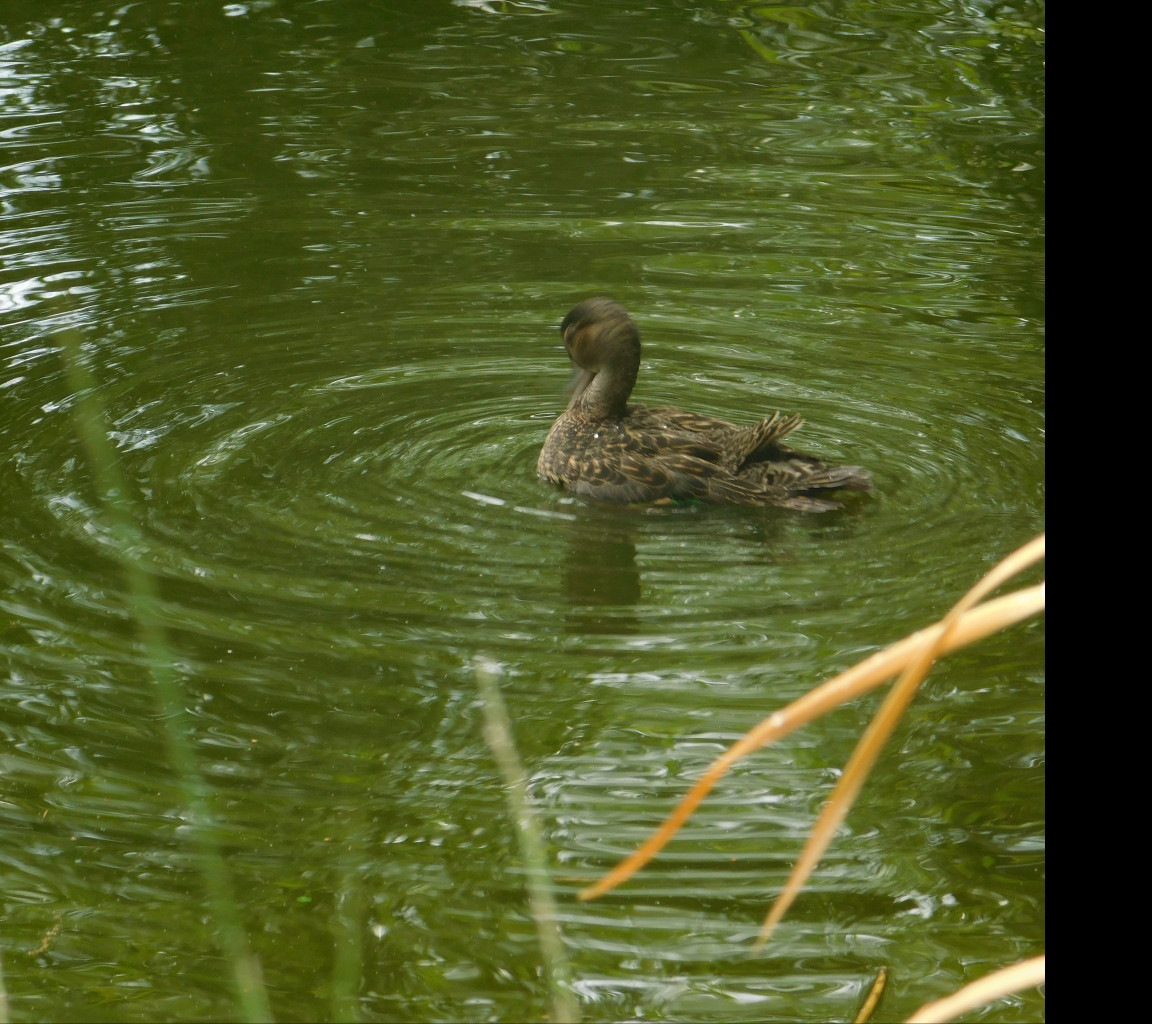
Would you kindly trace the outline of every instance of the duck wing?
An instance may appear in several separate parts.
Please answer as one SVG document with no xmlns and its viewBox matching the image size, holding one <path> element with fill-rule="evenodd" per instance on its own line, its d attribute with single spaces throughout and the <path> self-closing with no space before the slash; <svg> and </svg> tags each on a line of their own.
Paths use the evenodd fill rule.
<svg viewBox="0 0 1152 1024">
<path fill-rule="evenodd" d="M 582 496 L 605 502 L 631 504 L 695 500 L 711 503 L 786 507 L 804 511 L 822 511 L 840 507 L 838 502 L 820 492 L 848 489 L 868 490 L 870 476 L 858 467 L 828 467 L 813 457 L 792 450 L 778 443 L 802 423 L 800 416 L 777 413 L 755 425 L 744 427 L 679 409 L 634 407 L 620 420 L 592 422 L 559 421 L 554 428 L 563 434 L 553 446 L 551 434 L 537 466 L 542 476 Z"/>
<path fill-rule="evenodd" d="M 797 414 L 785 415 L 777 411 L 769 417 L 750 427 L 740 428 L 728 446 L 734 464 L 734 471 L 738 472 L 751 463 L 779 457 L 781 453 L 790 453 L 789 449 L 784 448 L 778 444 L 783 438 L 797 429 L 803 424 L 803 418 Z"/>
<path fill-rule="evenodd" d="M 632 424 L 627 450 L 618 467 L 632 480 L 645 482 L 643 487 L 674 499 L 693 498 L 712 503 L 786 507 L 804 511 L 825 511 L 842 507 L 828 492 L 844 490 L 865 491 L 871 489 L 871 474 L 857 466 L 828 466 L 816 458 L 780 445 L 780 441 L 803 423 L 801 416 L 776 413 L 752 426 L 742 427 L 671 409 L 672 415 L 664 415 L 659 430 L 635 429 L 640 424 Z M 675 434 L 669 428 L 673 422 L 684 432 Z"/>
<path fill-rule="evenodd" d="M 616 440 L 605 443 L 607 430 L 600 433 L 601 444 L 594 454 L 584 458 L 565 481 L 565 485 L 580 495 L 603 501 L 622 503 L 643 503 L 698 498 L 708 501 L 706 480 L 724 471 L 720 449 L 689 434 L 652 434 L 642 429 L 631 428 Z"/>
<path fill-rule="evenodd" d="M 697 445 L 716 452 L 718 459 L 734 474 L 751 462 L 777 457 L 791 451 L 778 445 L 782 439 L 802 425 L 803 419 L 798 415 L 784 415 L 778 411 L 752 426 L 738 426 L 727 421 L 674 408 L 634 408 L 629 410 L 628 425 L 638 433 L 653 436 L 660 447 L 671 445 L 675 447 Z"/>
</svg>

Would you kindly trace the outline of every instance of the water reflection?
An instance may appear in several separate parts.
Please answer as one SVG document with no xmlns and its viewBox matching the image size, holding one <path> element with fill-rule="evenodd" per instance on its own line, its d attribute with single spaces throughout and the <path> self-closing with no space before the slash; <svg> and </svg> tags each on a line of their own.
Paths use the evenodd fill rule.
<svg viewBox="0 0 1152 1024">
<path fill-rule="evenodd" d="M 566 629 L 571 634 L 633 634 L 639 629 L 640 621 L 622 609 L 638 604 L 642 593 L 640 572 L 636 562 L 636 530 L 629 520 L 637 513 L 625 509 L 615 518 L 607 512 L 584 508 L 564 529 L 566 549 L 563 564 L 563 591 L 567 609 L 564 620 Z"/>
</svg>

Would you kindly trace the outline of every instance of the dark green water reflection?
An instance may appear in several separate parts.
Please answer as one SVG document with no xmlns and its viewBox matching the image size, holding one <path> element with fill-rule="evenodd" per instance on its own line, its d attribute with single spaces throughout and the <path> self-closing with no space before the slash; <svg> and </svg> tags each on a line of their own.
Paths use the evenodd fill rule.
<svg viewBox="0 0 1152 1024">
<path fill-rule="evenodd" d="M 1043 5 L 838 3 L 788 9 L 727 2 L 147 3 L 119 6 L 8 1 L 0 21 L 0 946 L 13 1020 L 231 1019 L 238 1010 L 193 851 L 190 819 L 119 558 L 148 572 L 243 922 L 279 1019 L 518 1020 L 547 1013 L 546 992 L 502 785 L 480 732 L 474 663 L 495 662 L 550 847 L 580 1008 L 587 1020 L 849 1020 L 879 966 L 893 974 L 878 1020 L 899 1020 L 925 1001 L 1044 948 L 1043 623 L 1023 625 L 937 667 L 832 851 L 763 956 L 747 955 L 757 928 L 876 700 L 863 700 L 738 766 L 653 867 L 600 903 L 577 904 L 575 891 L 641 842 L 715 755 L 757 720 L 859 658 L 936 618 L 995 561 L 1043 529 Z M 798 447 L 870 468 L 877 490 L 844 513 L 586 507 L 542 486 L 533 469 L 569 372 L 554 325 L 579 298 L 610 292 L 637 316 L 646 345 L 637 398 L 749 421 L 778 408 L 806 416 Z M 65 338 L 81 343 L 125 480 L 137 541 L 122 551 L 77 433 L 79 402 L 62 359 Z M 1028 991 L 970 1019 L 1043 1020 L 1043 994 Z"/>
</svg>

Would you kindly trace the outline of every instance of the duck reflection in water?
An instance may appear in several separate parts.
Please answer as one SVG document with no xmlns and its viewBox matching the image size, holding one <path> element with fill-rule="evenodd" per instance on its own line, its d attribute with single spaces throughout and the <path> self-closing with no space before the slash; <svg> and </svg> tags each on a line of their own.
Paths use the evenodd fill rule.
<svg viewBox="0 0 1152 1024">
<path fill-rule="evenodd" d="M 675 408 L 628 406 L 640 365 L 640 337 L 636 323 L 620 304 L 601 296 L 580 303 L 564 317 L 559 329 L 566 349 L 578 372 L 568 407 L 552 426 L 539 457 L 537 471 L 542 478 L 581 496 L 611 503 L 675 504 L 688 502 L 784 507 L 812 513 L 842 507 L 830 494 L 840 491 L 865 491 L 871 488 L 871 475 L 858 466 L 830 466 L 780 443 L 803 423 L 800 416 L 776 413 L 754 425 L 745 427 Z"/>
<path fill-rule="evenodd" d="M 574 509 L 575 517 L 566 527 L 565 556 L 562 565 L 562 582 L 566 609 L 564 620 L 566 632 L 576 635 L 630 635 L 638 631 L 639 623 L 631 610 L 641 599 L 641 575 L 637 564 L 636 524 L 629 521 L 629 511 L 583 505 Z"/>
</svg>

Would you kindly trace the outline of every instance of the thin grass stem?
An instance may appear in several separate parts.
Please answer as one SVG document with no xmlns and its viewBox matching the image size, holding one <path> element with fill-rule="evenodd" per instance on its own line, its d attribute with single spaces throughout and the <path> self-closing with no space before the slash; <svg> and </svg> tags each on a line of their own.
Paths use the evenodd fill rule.
<svg viewBox="0 0 1152 1024">
<path fill-rule="evenodd" d="M 76 330 L 64 330 L 58 335 L 65 369 L 75 401 L 73 413 L 77 431 L 86 450 L 116 558 L 124 572 L 127 605 L 137 625 L 155 688 L 168 752 L 187 813 L 196 862 L 203 879 L 221 947 L 229 960 L 237 1002 L 243 1019 L 253 1022 L 273 1019 L 259 962 L 250 949 L 243 929 L 210 804 L 210 794 L 196 764 L 184 694 L 174 669 L 174 659 L 161 621 L 159 592 L 154 576 L 141 564 L 140 555 L 148 546 L 138 528 L 125 479 L 109 439 L 97 387 Z"/>
<path fill-rule="evenodd" d="M 495 667 L 479 663 L 475 668 L 484 716 L 484 735 L 504 779 L 506 796 L 516 827 L 521 853 L 525 863 L 530 911 L 535 923 L 552 1001 L 552 1020 L 566 1024 L 579 1021 L 579 1013 L 571 992 L 569 963 L 557 923 L 558 913 L 542 830 L 533 809 L 526 776 L 514 745 L 510 721 L 500 691 Z"/>
</svg>

